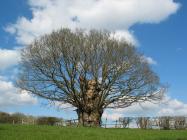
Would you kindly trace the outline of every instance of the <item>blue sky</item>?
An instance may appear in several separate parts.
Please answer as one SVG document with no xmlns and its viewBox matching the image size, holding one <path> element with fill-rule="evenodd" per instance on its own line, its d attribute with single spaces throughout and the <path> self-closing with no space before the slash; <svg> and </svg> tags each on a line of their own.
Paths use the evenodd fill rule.
<svg viewBox="0 0 187 140">
<path fill-rule="evenodd" d="M 178 1 L 182 4 L 182 6 L 178 12 L 174 15 L 159 24 L 148 25 L 148 24 L 141 25 L 141 24 L 133 26 L 132 28 L 135 32 L 136 37 L 137 37 L 140 42 L 140 50 L 146 54 L 154 58 L 158 63 L 158 65 L 154 66 L 154 69 L 159 75 L 162 82 L 170 84 L 169 93 L 172 97 L 175 97 L 185 102 L 187 102 L 187 76 L 186 78 L 187 72 L 187 67 L 186 63 L 187 59 L 187 27 L 186 29 L 187 21 L 187 2 L 184 0 L 180 0 L 182 1 Z"/>
<path fill-rule="evenodd" d="M 113 4 L 111 5 L 104 0 L 97 2 L 93 0 L 89 0 L 86 4 L 80 1 L 77 3 L 73 0 L 71 3 L 66 0 L 55 0 L 52 2 L 49 0 L 1 0 L 0 3 L 0 85 L 0 110 L 10 112 L 21 112 L 34 115 L 43 115 L 58 116 L 68 118 L 72 118 L 77 117 L 70 110 L 61 111 L 63 110 L 57 111 L 54 106 L 52 107 L 46 106 L 46 101 L 32 97 L 29 95 L 20 95 L 18 90 L 13 84 L 17 73 L 17 69 L 19 58 L 19 49 L 30 43 L 34 38 L 62 27 L 74 28 L 79 27 L 88 29 L 93 28 L 103 29 L 104 28 L 112 31 L 116 31 L 117 36 L 126 38 L 128 41 L 137 45 L 139 50 L 145 54 L 147 61 L 149 61 L 153 69 L 159 76 L 162 83 L 168 83 L 169 85 L 167 96 L 168 105 L 161 105 L 157 106 L 146 103 L 143 109 L 136 105 L 128 109 L 120 110 L 116 112 L 109 110 L 104 114 L 105 118 L 109 114 L 113 113 L 113 117 L 110 119 L 125 115 L 138 115 L 141 111 L 145 114 L 158 115 L 163 115 L 169 113 L 174 116 L 176 107 L 180 109 L 179 114 L 187 115 L 187 66 L 186 62 L 187 58 L 187 27 L 186 29 L 187 21 L 187 0 L 142 0 L 141 5 L 137 0 L 117 2 L 113 0 L 108 0 Z M 70 20 L 76 16 L 79 21 L 77 23 Z M 108 12 L 113 10 L 112 14 Z M 153 109 L 153 112 L 149 111 Z"/>
</svg>

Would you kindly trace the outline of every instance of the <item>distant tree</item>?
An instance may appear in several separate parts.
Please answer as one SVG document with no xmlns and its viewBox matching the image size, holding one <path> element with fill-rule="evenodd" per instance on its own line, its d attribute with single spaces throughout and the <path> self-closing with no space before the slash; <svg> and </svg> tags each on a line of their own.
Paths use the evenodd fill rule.
<svg viewBox="0 0 187 140">
<path fill-rule="evenodd" d="M 36 117 L 30 115 L 28 116 L 27 117 L 25 121 L 26 124 L 35 124 L 37 119 Z"/>
<path fill-rule="evenodd" d="M 137 126 L 142 129 L 146 129 L 149 128 L 149 122 L 150 118 L 148 117 L 137 117 L 136 120 Z"/>
<path fill-rule="evenodd" d="M 16 124 L 21 124 L 25 119 L 26 121 L 27 116 L 22 113 L 16 112 L 17 113 L 13 113 L 10 118 L 11 118 L 11 122 L 14 122 Z"/>
<path fill-rule="evenodd" d="M 119 118 L 119 122 L 121 123 L 123 128 L 127 128 L 132 121 L 134 119 L 130 117 L 122 117 L 124 118 Z"/>
<path fill-rule="evenodd" d="M 172 117 L 168 116 L 161 116 L 163 117 L 159 117 L 159 125 L 161 129 L 168 130 L 170 129 L 171 125 L 170 123 L 172 119 Z"/>
<path fill-rule="evenodd" d="M 54 124 L 60 121 L 60 119 L 59 118 L 53 117 L 39 117 L 37 120 L 37 124 L 42 125 L 56 125 Z"/>
<path fill-rule="evenodd" d="M 174 122 L 175 120 L 174 125 L 175 129 L 185 129 L 186 127 L 186 118 L 183 116 L 176 116 L 178 117 L 174 117 Z"/>
<path fill-rule="evenodd" d="M 151 69 L 148 63 L 142 60 L 143 55 L 138 52 L 135 47 L 123 40 L 119 41 L 112 37 L 110 32 L 93 30 L 86 32 L 80 30 L 72 31 L 68 29 L 62 29 L 47 35 L 45 35 L 37 39 L 30 45 L 23 49 L 22 54 L 21 71 L 17 86 L 31 93 L 52 101 L 58 101 L 62 103 L 68 103 L 77 108 L 77 112 L 80 125 L 94 125 L 98 126 L 101 125 L 101 117 L 105 108 L 122 108 L 130 106 L 134 103 L 148 101 L 153 101 L 160 100 L 164 92 L 158 77 Z"/>
<path fill-rule="evenodd" d="M 10 123 L 10 114 L 4 112 L 0 112 L 0 123 Z"/>
</svg>

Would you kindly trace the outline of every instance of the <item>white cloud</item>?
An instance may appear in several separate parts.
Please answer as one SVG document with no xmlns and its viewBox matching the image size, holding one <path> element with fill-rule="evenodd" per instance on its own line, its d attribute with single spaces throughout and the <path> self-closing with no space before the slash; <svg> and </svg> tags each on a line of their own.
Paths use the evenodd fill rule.
<svg viewBox="0 0 187 140">
<path fill-rule="evenodd" d="M 17 106 L 29 104 L 36 104 L 37 101 L 36 98 L 32 97 L 28 92 L 24 91 L 22 91 L 14 86 L 12 82 L 8 81 L 5 80 L 4 77 L 0 76 L 0 108 L 5 108 L 11 106 Z"/>
<path fill-rule="evenodd" d="M 106 117 L 108 120 L 114 120 L 112 121 L 117 120 L 121 117 L 123 117 L 123 114 L 121 113 L 115 113 L 111 112 L 113 113 L 109 112 L 111 113 L 105 111 L 102 116 L 105 120 Z"/>
<path fill-rule="evenodd" d="M 143 57 L 142 55 L 142 61 L 146 62 L 151 65 L 157 65 L 157 62 L 152 58 L 144 55 Z"/>
<path fill-rule="evenodd" d="M 176 99 L 173 99 L 169 98 L 165 106 L 166 107 L 161 108 L 158 113 L 158 115 L 165 115 L 168 116 L 166 115 L 176 116 L 174 115 L 178 116 L 183 115 L 187 116 L 187 104 L 180 101 Z"/>
<path fill-rule="evenodd" d="M 166 97 L 163 101 L 158 104 L 154 104 L 149 102 L 147 102 L 140 104 L 136 104 L 126 108 L 116 109 L 107 109 L 104 113 L 102 117 L 105 118 L 107 117 L 109 121 L 110 120 L 115 120 L 119 118 L 120 117 L 126 117 L 147 116 L 187 116 L 187 104 L 180 101 L 176 99 L 171 99 L 170 97 Z"/>
<path fill-rule="evenodd" d="M 119 40 L 124 40 L 135 46 L 138 46 L 138 41 L 133 34 L 133 32 L 129 32 L 128 30 L 120 30 L 122 31 L 119 30 L 117 31 L 116 31 L 110 35 L 112 36 L 110 37 L 113 37 L 118 40 L 121 41 Z"/>
<path fill-rule="evenodd" d="M 69 1 L 65 0 L 29 0 L 29 4 L 31 8 L 33 17 L 29 19 L 25 17 L 20 17 L 15 24 L 11 24 L 7 26 L 6 31 L 16 35 L 17 41 L 22 44 L 27 44 L 31 42 L 34 38 L 44 34 L 49 33 L 53 30 L 63 27 L 67 27 L 72 28 L 79 27 L 88 29 L 92 28 L 101 29 L 107 29 L 113 31 L 119 30 L 124 33 L 127 38 L 127 40 L 134 41 L 133 35 L 129 29 L 129 28 L 138 23 L 158 23 L 166 19 L 171 15 L 175 13 L 180 8 L 180 4 L 171 0 L 141 0 L 141 2 L 138 0 L 89 0 L 85 1 L 79 0 L 73 0 Z"/>
<path fill-rule="evenodd" d="M 137 45 L 137 40 L 133 33 L 130 29 L 133 25 L 137 24 L 148 23 L 158 23 L 166 19 L 171 15 L 177 12 L 180 6 L 181 5 L 173 0 L 104 0 L 89 0 L 85 1 L 79 0 L 29 0 L 29 4 L 32 11 L 32 18 L 22 17 L 18 18 L 16 23 L 10 24 L 5 28 L 6 31 L 16 36 L 17 42 L 21 44 L 28 44 L 35 38 L 41 35 L 52 32 L 54 30 L 64 27 L 72 28 L 73 29 L 79 27 L 88 29 L 92 28 L 101 29 L 107 29 L 111 31 L 116 31 L 115 37 L 119 39 L 124 38 L 131 43 Z M 21 104 L 28 103 L 35 103 L 35 99 L 31 97 L 28 93 L 22 94 L 18 94 L 18 89 L 13 86 L 12 82 L 8 82 L 4 80 L 0 80 L 0 106 L 9 105 Z M 131 107 L 120 110 L 115 110 L 113 116 L 111 116 L 111 120 L 122 115 L 131 114 L 139 112 L 145 114 L 146 114 L 153 109 L 161 114 L 170 112 L 175 114 L 175 111 L 172 105 L 166 105 L 162 110 L 159 105 L 154 105 L 149 103 L 145 103 L 142 107 L 135 105 Z M 5 69 L 13 65 L 17 64 L 20 58 L 17 50 L 6 50 L 0 49 L 0 70 Z M 185 104 L 177 100 L 175 103 L 172 99 L 170 103 L 178 104 L 182 104 L 180 109 L 183 114 L 183 109 L 187 109 Z M 151 64 L 157 64 L 157 62 L 150 57 L 145 57 L 146 61 Z M 144 113 L 144 111 L 148 111 Z M 106 113 L 103 115 L 107 115 Z"/>
<path fill-rule="evenodd" d="M 20 53 L 18 49 L 9 50 L 7 49 L 1 49 L 0 47 L 0 70 L 5 70 L 5 69 L 15 65 L 18 64 L 18 63 L 20 59 Z"/>
</svg>

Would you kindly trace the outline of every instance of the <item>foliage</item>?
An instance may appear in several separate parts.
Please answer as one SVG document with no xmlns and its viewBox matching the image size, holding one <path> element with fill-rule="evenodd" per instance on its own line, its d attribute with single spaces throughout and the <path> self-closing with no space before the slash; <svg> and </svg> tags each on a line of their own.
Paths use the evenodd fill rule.
<svg viewBox="0 0 187 140">
<path fill-rule="evenodd" d="M 47 125 L 53 125 L 57 122 L 60 122 L 62 119 L 54 117 L 36 117 L 28 115 L 22 114 L 24 113 L 19 113 L 19 112 L 11 114 L 3 112 L 0 112 L 0 123 L 4 123 L 19 124 L 32 124 Z"/>
</svg>

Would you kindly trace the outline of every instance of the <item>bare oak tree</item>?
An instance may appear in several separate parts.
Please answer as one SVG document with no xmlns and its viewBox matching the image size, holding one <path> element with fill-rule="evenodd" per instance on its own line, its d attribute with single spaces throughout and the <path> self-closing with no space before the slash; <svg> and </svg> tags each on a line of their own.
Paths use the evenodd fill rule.
<svg viewBox="0 0 187 140">
<path fill-rule="evenodd" d="M 81 30 L 72 31 L 68 29 L 62 29 L 47 35 L 45 35 L 37 39 L 31 44 L 22 50 L 22 54 L 21 71 L 17 85 L 22 89 L 46 99 L 53 101 L 57 101 L 70 104 L 77 108 L 77 112 L 80 125 L 95 125 L 99 126 L 101 123 L 101 116 L 105 108 L 122 108 L 127 107 L 137 102 L 151 101 L 160 100 L 164 91 L 159 82 L 159 78 L 151 69 L 148 63 L 142 59 L 143 55 L 138 52 L 135 47 L 129 44 L 124 40 L 117 40 L 107 31 L 102 31 L 92 30 L 88 32 Z"/>
</svg>

